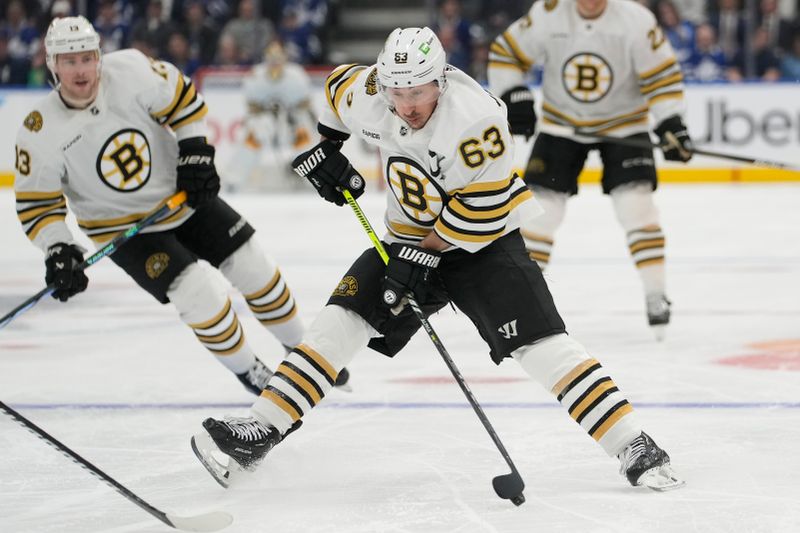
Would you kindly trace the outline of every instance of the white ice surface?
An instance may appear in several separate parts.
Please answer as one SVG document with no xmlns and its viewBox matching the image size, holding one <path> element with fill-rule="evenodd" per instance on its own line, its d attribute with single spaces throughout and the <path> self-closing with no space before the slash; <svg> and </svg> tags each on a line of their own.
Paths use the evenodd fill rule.
<svg viewBox="0 0 800 533">
<path fill-rule="evenodd" d="M 526 482 L 527 504 L 517 508 L 493 495 L 491 478 L 509 471 L 424 333 L 419 333 L 394 361 L 365 349 L 351 365 L 353 394 L 334 392 L 306 420 L 305 426 L 272 451 L 262 468 L 242 486 L 225 492 L 205 472 L 189 450 L 189 439 L 205 417 L 245 413 L 251 398 L 197 342 L 168 306 L 160 306 L 106 259 L 90 269 L 90 290 L 64 305 L 45 300 L 0 332 L 0 398 L 155 506 L 182 515 L 225 509 L 236 516 L 231 533 L 628 532 L 800 532 L 800 190 L 797 185 L 662 186 L 657 195 L 668 243 L 668 283 L 674 318 L 665 342 L 657 345 L 646 325 L 640 285 L 607 198 L 591 186 L 571 201 L 547 277 L 569 329 L 607 367 L 656 441 L 670 452 L 676 470 L 688 480 L 686 489 L 662 494 L 631 488 L 617 473 L 617 467 L 551 398 L 510 361 L 495 368 L 467 318 L 447 310 L 431 320 L 494 424 Z M 167 528 L 33 436 L 9 418 L 0 415 L 0 533 L 166 532 Z M 228 196 L 229 201 L 255 225 L 260 242 L 278 262 L 297 299 L 304 319 L 310 322 L 353 259 L 370 244 L 349 209 L 332 207 L 310 193 L 293 196 Z M 0 191 L 0 314 L 43 287 L 43 258 L 20 231 L 11 190 Z M 276 367 L 283 351 L 236 300 L 248 337 L 266 362 Z M 754 361 L 783 361 L 783 366 L 770 370 L 718 364 L 719 359 L 751 355 Z M 380 228 L 383 199 L 373 192 L 361 200 L 373 223 Z M 752 344 L 778 342 L 770 351 Z"/>
</svg>

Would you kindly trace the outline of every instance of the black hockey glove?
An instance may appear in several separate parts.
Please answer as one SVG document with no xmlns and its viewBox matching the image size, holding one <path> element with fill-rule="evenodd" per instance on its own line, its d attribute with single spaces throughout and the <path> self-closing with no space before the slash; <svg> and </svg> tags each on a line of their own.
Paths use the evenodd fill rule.
<svg viewBox="0 0 800 533">
<path fill-rule="evenodd" d="M 385 276 L 382 287 L 382 300 L 384 305 L 391 308 L 395 308 L 402 305 L 402 297 L 411 292 L 418 303 L 423 303 L 427 294 L 427 290 L 433 271 L 438 267 L 442 255 L 436 251 L 408 244 L 395 243 L 390 245 L 388 251 L 390 258 L 385 271 Z"/>
<path fill-rule="evenodd" d="M 686 127 L 679 115 L 673 115 L 660 123 L 654 130 L 661 142 L 661 146 L 665 160 L 687 162 L 692 158 L 694 147 Z"/>
<path fill-rule="evenodd" d="M 503 94 L 501 98 L 507 107 L 508 120 L 511 133 L 517 135 L 525 135 L 526 140 L 534 135 L 537 118 L 534 108 L 534 97 L 530 90 L 524 86 L 518 86 L 510 89 Z"/>
<path fill-rule="evenodd" d="M 177 188 L 187 192 L 187 204 L 194 208 L 212 200 L 218 195 L 220 188 L 220 179 L 214 163 L 215 148 L 207 143 L 205 137 L 194 137 L 179 141 L 179 155 L 177 167 Z"/>
<path fill-rule="evenodd" d="M 52 293 L 52 297 L 64 303 L 71 297 L 85 290 L 88 285 L 88 279 L 82 269 L 75 268 L 84 261 L 82 250 L 76 245 L 61 243 L 57 243 L 47 250 L 45 262 L 46 268 L 45 282 L 48 286 L 52 284 L 56 288 Z"/>
<path fill-rule="evenodd" d="M 292 167 L 295 173 L 309 180 L 322 198 L 339 206 L 345 205 L 346 201 L 342 193 L 344 189 L 349 190 L 354 198 L 358 198 L 364 192 L 365 180 L 352 166 L 347 157 L 340 153 L 341 143 L 325 139 L 307 151 L 300 154 L 293 160 Z"/>
</svg>

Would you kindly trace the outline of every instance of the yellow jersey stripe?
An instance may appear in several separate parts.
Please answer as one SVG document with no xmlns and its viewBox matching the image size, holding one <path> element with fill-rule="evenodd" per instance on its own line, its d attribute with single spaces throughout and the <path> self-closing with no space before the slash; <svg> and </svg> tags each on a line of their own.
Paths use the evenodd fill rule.
<svg viewBox="0 0 800 533">
<path fill-rule="evenodd" d="M 645 80 L 654 76 L 666 70 L 670 67 L 676 64 L 677 61 L 675 57 L 672 57 L 664 62 L 649 70 L 639 74 L 639 78 L 642 80 Z"/>
<path fill-rule="evenodd" d="M 178 78 L 173 98 L 169 104 L 165 108 L 161 110 L 151 114 L 154 118 L 159 119 L 170 114 L 171 110 L 175 107 L 180 100 L 182 94 L 183 94 L 185 82 L 184 81 L 184 77 L 181 73 Z"/>
</svg>

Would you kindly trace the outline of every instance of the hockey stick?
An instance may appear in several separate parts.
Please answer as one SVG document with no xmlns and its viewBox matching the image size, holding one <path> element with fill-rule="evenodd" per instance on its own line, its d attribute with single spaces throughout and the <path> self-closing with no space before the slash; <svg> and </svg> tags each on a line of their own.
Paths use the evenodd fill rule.
<svg viewBox="0 0 800 533">
<path fill-rule="evenodd" d="M 493 487 L 497 495 L 501 498 L 511 500 L 517 507 L 526 501 L 523 492 L 525 486 L 523 480 L 500 439 L 465 380 L 414 297 L 409 293 L 406 297 L 411 308 L 448 367 L 454 378 L 510 468 L 511 473 L 493 477 Z M 383 245 L 373 229 L 370 223 L 349 190 L 344 189 L 342 193 L 378 252 L 384 263 L 388 263 L 389 257 Z"/>
<path fill-rule="evenodd" d="M 663 149 L 667 146 L 663 144 L 658 144 L 642 139 L 636 139 L 604 135 L 595 133 L 587 132 L 578 128 L 573 128 L 557 125 L 547 124 L 541 132 L 562 136 L 576 135 L 605 142 L 609 142 L 630 147 L 648 149 Z M 688 151 L 693 154 L 729 160 L 770 168 L 789 171 L 800 172 L 800 166 L 791 164 L 725 153 L 694 148 Z"/>
<path fill-rule="evenodd" d="M 151 225 L 186 201 L 186 195 L 185 191 L 180 191 L 167 199 L 165 204 L 153 211 L 131 227 L 117 236 L 92 255 L 77 266 L 78 270 L 84 270 L 101 259 L 113 253 L 120 247 L 143 229 Z M 18 316 L 34 306 L 40 300 L 54 290 L 55 286 L 51 283 L 18 306 L 0 319 L 0 329 L 2 329 Z"/>
<path fill-rule="evenodd" d="M 24 426 L 42 440 L 66 456 L 74 462 L 111 487 L 127 499 L 141 508 L 168 526 L 182 531 L 201 532 L 211 532 L 220 530 L 233 523 L 233 518 L 230 514 L 223 512 L 212 512 L 186 517 L 176 516 L 158 509 L 142 499 L 98 468 L 16 411 L 0 401 L 0 409 L 17 422 Z"/>
</svg>

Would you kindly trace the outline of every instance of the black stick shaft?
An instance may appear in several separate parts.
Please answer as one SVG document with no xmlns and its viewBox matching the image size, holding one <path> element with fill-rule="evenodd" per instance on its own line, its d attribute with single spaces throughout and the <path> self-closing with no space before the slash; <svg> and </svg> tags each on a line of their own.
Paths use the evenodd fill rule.
<svg viewBox="0 0 800 533">
<path fill-rule="evenodd" d="M 49 434 L 31 421 L 4 403 L 0 400 L 0 409 L 17 422 L 21 424 L 46 443 L 59 451 L 74 462 L 111 487 L 123 496 L 168 526 L 175 527 L 164 512 L 151 505 L 74 451 Z"/>
<path fill-rule="evenodd" d="M 506 449 L 465 380 L 427 318 L 411 294 L 406 296 L 412 309 L 439 353 L 444 360 L 450 371 L 478 417 L 482 423 L 514 475 L 519 476 L 519 473 Z M 388 263 L 389 257 L 383 245 L 360 207 L 349 191 L 344 190 L 343 194 L 384 262 Z"/>
<path fill-rule="evenodd" d="M 693 154 L 735 161 L 770 168 L 791 171 L 800 171 L 800 166 L 768 160 L 752 158 L 750 157 L 695 148 L 689 151 Z M 643 139 L 636 139 L 621 137 L 617 137 L 587 132 L 579 129 L 568 128 L 564 133 L 577 135 L 598 140 L 636 148 L 653 149 L 664 149 L 662 145 L 653 143 Z M 560 131 L 552 129 L 552 134 L 557 135 L 561 135 Z M 544 133 L 551 133 L 545 129 Z"/>
<path fill-rule="evenodd" d="M 185 202 L 186 197 L 185 192 L 178 192 L 167 200 L 165 204 L 152 212 L 133 226 L 117 236 L 77 266 L 78 270 L 84 270 L 106 256 L 113 254 L 117 249 L 145 228 L 156 222 L 176 207 Z M 27 299 L 0 319 L 0 329 L 4 328 L 15 318 L 34 306 L 41 299 L 52 292 L 55 288 L 54 284 L 49 284 L 43 289 Z"/>
</svg>

